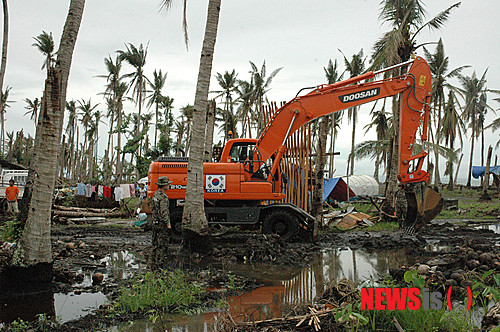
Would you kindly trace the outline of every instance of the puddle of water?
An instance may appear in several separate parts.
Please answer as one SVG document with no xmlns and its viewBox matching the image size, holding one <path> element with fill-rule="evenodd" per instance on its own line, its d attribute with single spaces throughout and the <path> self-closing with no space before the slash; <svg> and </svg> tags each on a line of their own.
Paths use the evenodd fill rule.
<svg viewBox="0 0 500 332">
<path fill-rule="evenodd" d="M 24 297 L 13 297 L 6 300 L 3 308 L 0 308 L 0 325 L 2 322 L 10 322 L 20 318 L 26 321 L 31 321 L 35 319 L 37 314 L 46 313 L 52 316 L 55 314 L 58 319 L 63 323 L 85 316 L 103 304 L 107 303 L 107 297 L 101 292 L 88 292 L 82 291 L 78 296 L 73 292 L 66 294 L 49 291 L 42 294 L 29 295 L 29 298 Z M 84 289 L 92 285 L 92 274 L 95 272 L 100 272 L 104 274 L 104 281 L 112 274 L 114 278 L 123 279 L 131 277 L 132 273 L 130 269 L 139 270 L 144 268 L 145 264 L 137 262 L 134 255 L 127 251 L 122 251 L 113 253 L 98 261 L 98 264 L 105 263 L 105 267 L 99 268 L 93 271 L 87 270 L 79 270 L 85 276 L 81 283 L 74 285 L 76 289 Z M 32 304 L 28 307 L 26 303 Z"/>
<path fill-rule="evenodd" d="M 500 234 L 500 224 L 498 223 L 494 223 L 496 224 L 483 224 L 474 226 L 475 229 L 487 229 L 492 231 L 497 234 Z"/>
<path fill-rule="evenodd" d="M 54 294 L 55 310 L 56 315 L 61 323 L 63 323 L 85 316 L 103 304 L 107 302 L 107 298 L 102 292 L 92 293 L 81 293 L 80 295 L 76 295 L 72 292 L 67 294 L 57 293 Z"/>
<path fill-rule="evenodd" d="M 235 321 L 262 320 L 281 316 L 284 308 L 298 304 L 311 303 L 315 298 L 330 282 L 344 278 L 349 279 L 356 283 L 368 280 L 375 280 L 389 272 L 389 268 L 397 268 L 414 264 L 419 258 L 407 255 L 404 249 L 398 250 L 379 250 L 370 252 L 362 250 L 338 249 L 329 249 L 315 254 L 312 261 L 304 268 L 261 265 L 232 264 L 226 268 L 236 274 L 255 279 L 264 286 L 242 295 L 227 298 L 229 312 Z M 213 326 L 217 313 L 208 313 L 203 315 L 193 316 L 169 316 L 174 321 L 161 325 L 154 325 L 148 320 L 137 321 L 130 325 L 117 327 L 112 331 L 139 331 L 146 330 L 153 331 L 153 327 L 165 326 L 167 331 L 206 331 L 208 326 Z M 190 319 L 194 319 L 197 323 L 191 323 Z M 203 319 L 203 324 L 199 323 Z"/>
</svg>

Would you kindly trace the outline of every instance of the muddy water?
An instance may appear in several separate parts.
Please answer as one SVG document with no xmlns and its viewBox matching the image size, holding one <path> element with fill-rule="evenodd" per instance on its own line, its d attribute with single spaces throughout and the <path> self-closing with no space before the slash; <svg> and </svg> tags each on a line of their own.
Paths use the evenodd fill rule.
<svg viewBox="0 0 500 332">
<path fill-rule="evenodd" d="M 398 268 L 403 265 L 414 264 L 419 258 L 407 255 L 404 249 L 398 250 L 383 250 L 371 251 L 342 249 L 327 249 L 315 255 L 312 261 L 304 268 L 261 265 L 252 266 L 243 264 L 235 264 L 224 267 L 233 273 L 256 279 L 262 286 L 250 292 L 237 296 L 227 298 L 229 312 L 236 322 L 273 318 L 281 316 L 283 309 L 294 305 L 313 302 L 317 294 L 329 283 L 339 279 L 346 278 L 358 283 L 371 280 L 375 280 L 388 273 L 389 268 Z M 125 326 L 116 327 L 111 331 L 142 331 L 146 330 L 185 331 L 200 331 L 207 330 L 217 323 L 217 312 L 191 316 L 164 316 L 162 321 L 154 324 L 149 320 L 141 320 Z"/>
<path fill-rule="evenodd" d="M 56 293 L 49 291 L 23 296 L 18 296 L 10 298 L 5 301 L 4 308 L 0 308 L 0 325 L 3 322 L 10 322 L 19 318 L 28 321 L 34 320 L 38 314 L 47 313 L 51 316 L 55 314 L 61 324 L 84 316 L 108 301 L 106 295 L 101 292 L 96 292 L 91 289 L 92 281 L 91 277 L 94 272 L 99 272 L 104 274 L 105 281 L 111 274 L 117 279 L 124 278 L 128 278 L 133 274 L 133 270 L 139 270 L 145 267 L 144 263 L 136 263 L 134 255 L 127 251 L 120 251 L 107 256 L 98 262 L 99 264 L 104 263 L 106 267 L 91 271 L 78 271 L 85 276 L 83 281 L 73 287 L 75 291 L 67 293 Z M 30 303 L 33 305 L 26 305 Z"/>
</svg>

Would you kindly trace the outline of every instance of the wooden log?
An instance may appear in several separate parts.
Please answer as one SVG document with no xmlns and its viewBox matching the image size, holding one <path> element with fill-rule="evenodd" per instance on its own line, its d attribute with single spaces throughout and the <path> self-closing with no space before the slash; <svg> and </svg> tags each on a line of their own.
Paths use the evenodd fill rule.
<svg viewBox="0 0 500 332">
<path fill-rule="evenodd" d="M 93 212 L 77 211 L 68 211 L 54 210 L 52 211 L 54 216 L 63 217 L 72 217 L 76 218 L 89 217 L 95 217 L 116 218 L 121 218 L 128 217 L 128 213 L 126 212 L 122 212 L 118 211 L 107 213 L 97 213 Z"/>
</svg>

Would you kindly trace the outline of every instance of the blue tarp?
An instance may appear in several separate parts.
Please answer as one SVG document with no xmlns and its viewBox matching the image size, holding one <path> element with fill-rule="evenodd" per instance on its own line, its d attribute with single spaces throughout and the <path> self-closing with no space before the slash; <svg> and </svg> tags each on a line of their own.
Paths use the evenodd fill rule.
<svg viewBox="0 0 500 332">
<path fill-rule="evenodd" d="M 337 178 L 324 179 L 323 188 L 323 200 L 325 201 L 329 199 L 340 201 L 346 201 L 347 197 L 347 185 L 341 177 L 335 177 Z M 355 193 L 349 187 L 349 199 L 355 197 Z"/>
<path fill-rule="evenodd" d="M 486 167 L 484 166 L 473 166 L 472 169 L 472 176 L 477 179 L 485 174 Z M 500 166 L 491 166 L 489 172 L 494 174 L 498 176 L 500 175 Z"/>
</svg>

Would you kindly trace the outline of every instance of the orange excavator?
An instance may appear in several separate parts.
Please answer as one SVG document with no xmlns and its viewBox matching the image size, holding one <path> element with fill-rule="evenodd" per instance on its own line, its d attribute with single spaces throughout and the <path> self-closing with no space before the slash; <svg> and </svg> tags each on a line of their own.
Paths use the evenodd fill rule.
<svg viewBox="0 0 500 332">
<path fill-rule="evenodd" d="M 412 60 L 374 72 L 370 71 L 362 75 L 332 84 L 314 87 L 309 93 L 294 98 L 276 111 L 258 139 L 239 138 L 228 140 L 221 153 L 220 161 L 204 163 L 204 187 L 205 211 L 209 224 L 235 225 L 261 227 L 264 233 L 277 233 L 285 240 L 292 238 L 302 229 L 309 232 L 313 229 L 314 218 L 306 212 L 294 205 L 280 202 L 285 196 L 283 190 L 286 185 L 286 176 L 281 172 L 280 161 L 286 151 L 285 144 L 288 137 L 302 126 L 315 119 L 345 109 L 383 98 L 400 94 L 399 151 L 398 179 L 404 187 L 407 204 L 407 212 L 403 228 L 406 233 L 414 233 L 441 211 L 443 202 L 440 194 L 427 186 L 430 174 L 421 168 L 427 153 L 424 148 L 427 135 L 432 88 L 430 67 L 423 58 L 417 57 Z M 168 176 L 173 182 L 167 194 L 170 198 L 171 220 L 174 235 L 180 235 L 182 214 L 186 188 L 188 157 L 161 157 L 150 165 L 148 177 L 148 196 L 152 197 L 157 188 L 155 184 L 159 176 Z M 369 81 L 377 75 L 405 66 L 411 66 L 406 74 L 391 78 Z M 413 153 L 419 131 L 422 148 L 420 152 Z"/>
</svg>

